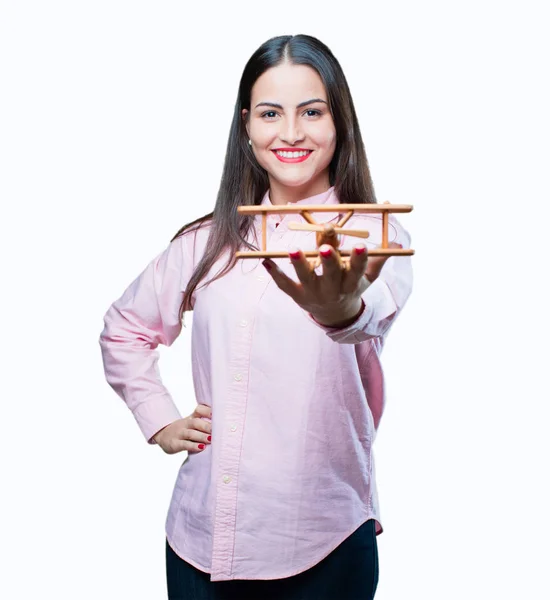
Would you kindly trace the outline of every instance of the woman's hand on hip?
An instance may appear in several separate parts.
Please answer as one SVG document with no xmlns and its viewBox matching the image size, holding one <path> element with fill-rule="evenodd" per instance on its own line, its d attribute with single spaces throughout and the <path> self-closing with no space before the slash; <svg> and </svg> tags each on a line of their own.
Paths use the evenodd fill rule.
<svg viewBox="0 0 550 600">
<path fill-rule="evenodd" d="M 156 443 L 168 454 L 174 454 L 181 451 L 196 452 L 201 452 L 211 441 L 212 426 L 210 421 L 204 419 L 203 417 L 211 418 L 212 414 L 212 410 L 210 406 L 202 404 L 198 404 L 194 412 L 187 417 L 174 421 L 157 432 L 153 437 Z"/>
</svg>

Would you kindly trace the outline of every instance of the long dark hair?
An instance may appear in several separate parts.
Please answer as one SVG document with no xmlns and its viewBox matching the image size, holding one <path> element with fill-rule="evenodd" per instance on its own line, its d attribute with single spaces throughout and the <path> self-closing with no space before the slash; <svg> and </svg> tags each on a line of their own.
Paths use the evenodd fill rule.
<svg viewBox="0 0 550 600">
<path fill-rule="evenodd" d="M 207 275 L 224 250 L 230 250 L 227 264 L 211 281 L 217 279 L 227 273 L 235 264 L 234 254 L 244 246 L 252 250 L 259 249 L 245 240 L 253 223 L 253 217 L 242 215 L 236 210 L 239 205 L 259 205 L 269 186 L 268 174 L 257 162 L 250 146 L 242 114 L 243 109 L 250 111 L 251 90 L 257 79 L 267 70 L 284 62 L 299 65 L 306 65 L 316 70 L 324 84 L 336 132 L 336 146 L 334 155 L 329 167 L 329 180 L 340 203 L 376 203 L 375 195 L 361 133 L 349 88 L 341 66 L 328 47 L 316 38 L 306 35 L 272 37 L 257 49 L 247 63 L 242 74 L 229 135 L 223 171 L 214 211 L 182 227 L 170 241 L 187 232 L 194 231 L 204 225 L 210 225 L 209 238 L 206 248 L 187 285 L 180 310 L 180 319 L 184 311 L 192 309 L 191 297 L 198 285 Z"/>
</svg>

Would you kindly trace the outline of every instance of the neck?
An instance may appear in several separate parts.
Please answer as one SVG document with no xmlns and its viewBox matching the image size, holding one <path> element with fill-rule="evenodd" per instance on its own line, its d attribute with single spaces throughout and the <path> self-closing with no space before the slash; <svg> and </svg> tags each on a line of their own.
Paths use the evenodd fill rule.
<svg viewBox="0 0 550 600">
<path fill-rule="evenodd" d="M 278 182 L 270 178 L 270 185 L 269 196 L 270 200 L 273 205 L 285 205 L 289 203 L 294 203 L 300 200 L 323 193 L 330 188 L 330 184 L 328 175 L 314 181 L 310 181 L 300 186 L 288 186 L 282 185 Z"/>
</svg>

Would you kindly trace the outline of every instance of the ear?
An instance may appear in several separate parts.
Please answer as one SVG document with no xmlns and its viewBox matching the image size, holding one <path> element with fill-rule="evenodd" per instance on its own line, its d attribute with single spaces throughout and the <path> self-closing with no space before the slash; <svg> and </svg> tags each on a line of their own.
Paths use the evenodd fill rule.
<svg viewBox="0 0 550 600">
<path fill-rule="evenodd" d="M 250 137 L 249 128 L 249 120 L 248 115 L 249 117 L 249 111 L 246 109 L 242 109 L 241 113 L 243 121 L 245 122 L 245 126 L 248 137 Z"/>
</svg>

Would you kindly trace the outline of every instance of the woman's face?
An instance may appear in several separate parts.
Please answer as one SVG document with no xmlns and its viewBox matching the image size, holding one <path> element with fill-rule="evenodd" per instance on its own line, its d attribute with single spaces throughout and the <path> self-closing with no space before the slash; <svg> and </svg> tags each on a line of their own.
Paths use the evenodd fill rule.
<svg viewBox="0 0 550 600">
<path fill-rule="evenodd" d="M 329 188 L 329 166 L 335 151 L 336 143 L 336 131 L 328 105 L 328 99 L 322 80 L 316 71 L 309 66 L 285 63 L 264 72 L 253 85 L 251 96 L 251 107 L 246 126 L 248 135 L 252 142 L 252 149 L 258 162 L 269 174 L 272 201 L 275 196 L 286 201 L 296 200 L 320 193 Z M 245 108 L 242 113 L 245 118 L 248 112 Z"/>
</svg>

